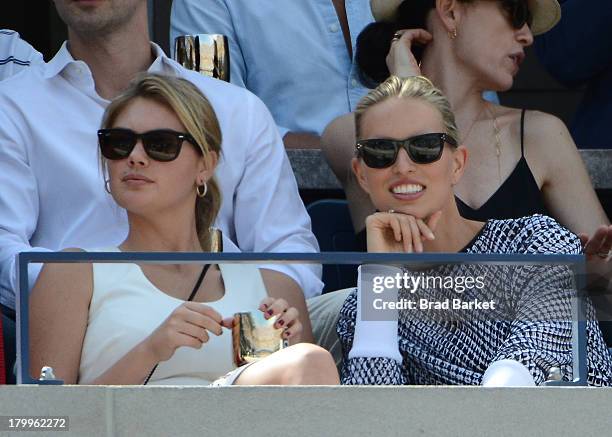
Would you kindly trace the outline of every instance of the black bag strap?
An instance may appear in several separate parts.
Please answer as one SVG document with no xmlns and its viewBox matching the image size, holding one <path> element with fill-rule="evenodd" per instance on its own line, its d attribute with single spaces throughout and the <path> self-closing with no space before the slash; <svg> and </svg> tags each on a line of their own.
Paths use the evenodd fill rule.
<svg viewBox="0 0 612 437">
<path fill-rule="evenodd" d="M 211 265 L 209 264 L 205 264 L 201 272 L 191 293 L 187 300 L 188 301 L 192 301 L 200 287 L 201 284 L 205 276 Z M 142 385 L 147 385 L 152 375 L 158 366 L 158 362 L 151 370 Z"/>
</svg>

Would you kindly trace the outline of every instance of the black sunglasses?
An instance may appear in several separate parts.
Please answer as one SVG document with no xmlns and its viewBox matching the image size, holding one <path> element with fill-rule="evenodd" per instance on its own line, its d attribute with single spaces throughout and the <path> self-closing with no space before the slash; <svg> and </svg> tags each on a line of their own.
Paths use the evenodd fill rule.
<svg viewBox="0 0 612 437">
<path fill-rule="evenodd" d="M 368 167 L 382 169 L 390 166 L 394 164 L 397 158 L 400 148 L 404 148 L 412 161 L 418 164 L 425 164 L 432 163 L 440 159 L 444 148 L 444 144 L 447 143 L 453 146 L 457 145 L 456 141 L 446 133 L 427 133 L 402 140 L 380 139 L 367 139 L 357 141 L 356 145 L 357 153 L 364 161 Z"/>
<path fill-rule="evenodd" d="M 166 162 L 176 159 L 180 153 L 181 148 L 183 141 L 189 141 L 200 151 L 200 147 L 191 135 L 168 129 L 153 130 L 139 134 L 129 129 L 120 128 L 98 129 L 98 139 L 101 153 L 106 159 L 113 160 L 120 160 L 128 157 L 140 138 L 142 141 L 143 147 L 147 155 L 152 159 L 157 161 Z"/>
<path fill-rule="evenodd" d="M 499 0 L 503 10 L 506 14 L 511 24 L 514 29 L 521 29 L 526 24 L 531 28 L 532 22 L 532 16 L 528 6 L 527 0 Z"/>
</svg>

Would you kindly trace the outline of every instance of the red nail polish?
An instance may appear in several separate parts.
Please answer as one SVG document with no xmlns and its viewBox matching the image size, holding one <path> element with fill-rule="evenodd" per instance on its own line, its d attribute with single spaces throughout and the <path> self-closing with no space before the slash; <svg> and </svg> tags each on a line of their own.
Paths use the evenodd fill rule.
<svg viewBox="0 0 612 437">
<path fill-rule="evenodd" d="M 277 325 L 283 326 L 285 322 L 283 321 L 285 320 L 281 320 L 277 322 L 279 324 Z"/>
<path fill-rule="evenodd" d="M 269 315 L 272 315 L 273 314 L 273 310 L 271 309 L 267 311 L 268 316 Z"/>
</svg>

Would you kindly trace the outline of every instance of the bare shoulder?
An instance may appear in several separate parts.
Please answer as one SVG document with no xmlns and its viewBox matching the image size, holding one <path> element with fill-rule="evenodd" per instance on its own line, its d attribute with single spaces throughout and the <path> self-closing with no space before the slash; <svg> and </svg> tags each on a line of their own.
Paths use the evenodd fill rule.
<svg viewBox="0 0 612 437">
<path fill-rule="evenodd" d="M 46 263 L 43 268 L 36 282 L 32 292 L 33 297 L 43 294 L 49 297 L 57 298 L 63 296 L 75 304 L 89 303 L 93 292 L 93 268 L 91 263 Z M 84 249 L 74 248 L 63 249 L 62 252 L 84 252 Z"/>
<path fill-rule="evenodd" d="M 532 162 L 535 168 L 539 167 L 545 183 L 572 175 L 576 179 L 580 173 L 588 180 L 582 159 L 572 138 L 564 122 L 554 115 L 539 111 L 527 111 L 525 117 L 525 142 L 526 154 L 531 166 Z"/>
<path fill-rule="evenodd" d="M 327 127 L 326 127 L 322 136 L 322 142 L 331 146 L 343 146 L 350 145 L 352 146 L 355 140 L 355 136 L 354 113 L 349 113 L 338 117 L 329 123 Z"/>
<path fill-rule="evenodd" d="M 549 153 L 552 146 L 557 151 L 561 152 L 576 148 L 569 132 L 564 122 L 554 115 L 548 113 L 532 110 L 534 111 L 527 111 L 525 117 L 525 138 L 529 143 L 530 147 L 540 148 L 546 148 Z"/>
<path fill-rule="evenodd" d="M 324 156 L 339 180 L 344 181 L 344 178 L 350 168 L 351 159 L 354 155 L 355 134 L 354 121 L 354 113 L 349 113 L 334 119 L 326 128 L 321 139 L 321 145 Z"/>
</svg>

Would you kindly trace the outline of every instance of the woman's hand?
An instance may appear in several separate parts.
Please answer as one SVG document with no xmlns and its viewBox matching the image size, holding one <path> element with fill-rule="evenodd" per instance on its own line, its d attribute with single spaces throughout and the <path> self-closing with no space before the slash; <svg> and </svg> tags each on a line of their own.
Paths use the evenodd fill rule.
<svg viewBox="0 0 612 437">
<path fill-rule="evenodd" d="M 421 75 L 420 67 L 415 58 L 412 52 L 412 44 L 419 43 L 424 45 L 432 41 L 433 37 L 430 33 L 423 29 L 408 29 L 396 31 L 396 35 L 401 35 L 401 37 L 392 41 L 390 50 L 386 58 L 386 63 L 391 75 L 394 75 L 402 78 Z"/>
<path fill-rule="evenodd" d="M 612 225 L 608 226 L 600 226 L 591 238 L 586 234 L 578 234 L 583 247 L 583 251 L 589 261 L 596 259 L 606 261 L 610 256 L 610 251 L 612 248 Z"/>
<path fill-rule="evenodd" d="M 300 343 L 303 327 L 299 319 L 299 313 L 297 309 L 293 307 L 289 307 L 289 304 L 284 299 L 280 298 L 276 299 L 272 297 L 267 297 L 260 303 L 259 310 L 263 312 L 266 319 L 270 319 L 271 317 L 278 316 L 274 324 L 274 328 L 284 330 L 282 335 L 284 339 L 291 340 L 291 344 Z"/>
<path fill-rule="evenodd" d="M 410 253 L 423 251 L 422 241 L 435 239 L 434 232 L 442 213 L 438 211 L 433 214 L 425 221 L 410 215 L 391 211 L 389 212 L 378 212 L 368 216 L 366 220 L 367 246 L 368 252 L 381 252 L 388 253 L 401 252 Z"/>
<path fill-rule="evenodd" d="M 583 252 L 586 257 L 587 285 L 590 289 L 609 290 L 612 280 L 612 265 L 611 261 L 612 237 L 612 225 L 605 225 L 599 227 L 593 236 L 589 238 L 588 234 L 578 234 L 583 247 Z M 606 295 L 606 312 L 609 312 L 610 303 L 612 301 L 607 293 Z"/>
<path fill-rule="evenodd" d="M 209 340 L 209 332 L 218 336 L 222 334 L 222 327 L 231 328 L 230 319 L 223 320 L 220 314 L 212 308 L 204 304 L 195 302 L 185 302 L 174 310 L 162 324 L 145 340 L 148 348 L 155 358 L 156 362 L 166 361 L 171 358 L 178 347 L 185 346 L 198 349 Z"/>
</svg>

